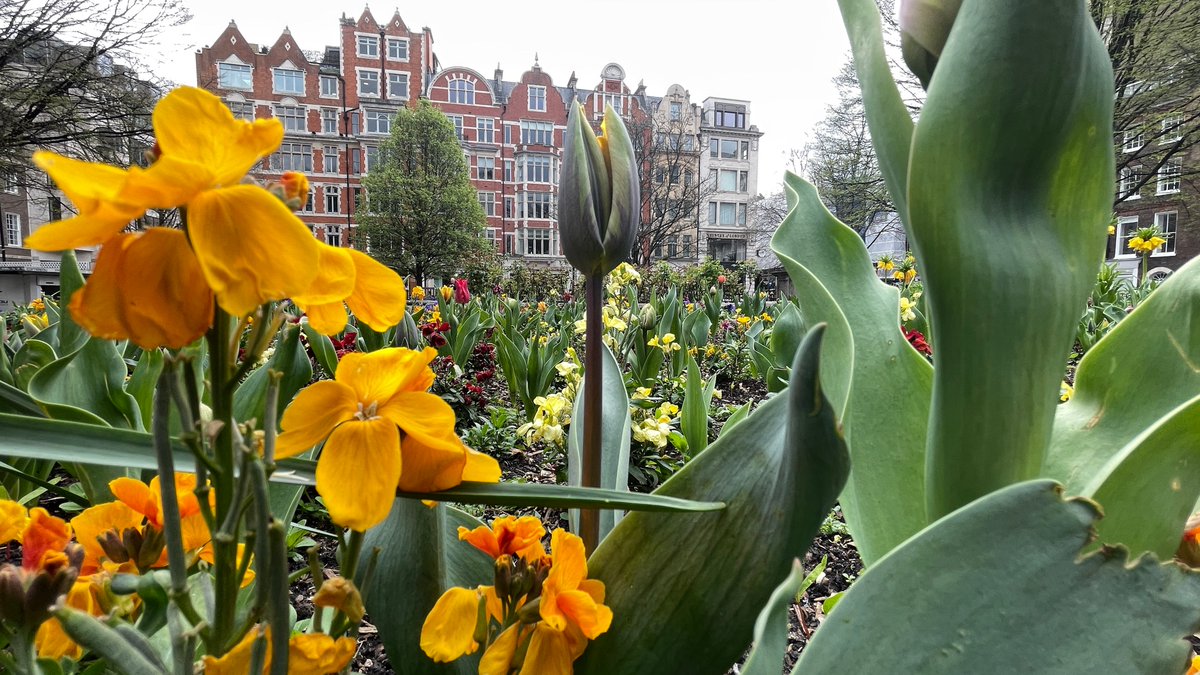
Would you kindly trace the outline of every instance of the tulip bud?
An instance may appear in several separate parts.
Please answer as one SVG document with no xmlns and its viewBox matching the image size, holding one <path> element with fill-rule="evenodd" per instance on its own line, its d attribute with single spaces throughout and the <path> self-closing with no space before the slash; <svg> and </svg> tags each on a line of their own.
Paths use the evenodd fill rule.
<svg viewBox="0 0 1200 675">
<path fill-rule="evenodd" d="M 457 304 L 467 304 L 470 300 L 471 296 L 468 287 L 468 283 L 466 279 L 456 279 L 454 282 L 454 299 Z"/>
<path fill-rule="evenodd" d="M 961 5 L 961 0 L 902 0 L 899 15 L 902 55 L 910 70 L 918 77 L 923 87 L 928 88 L 935 67 L 944 47 Z"/>
<path fill-rule="evenodd" d="M 513 310 L 517 309 L 519 306 L 519 301 L 515 298 L 510 297 L 505 299 L 505 304 L 508 309 Z"/>
<path fill-rule="evenodd" d="M 564 255 L 573 266 L 588 276 L 603 276 L 628 257 L 639 226 L 640 199 L 637 162 L 631 141 L 623 122 L 611 107 L 607 105 L 601 129 L 602 135 L 599 139 L 584 118 L 583 108 L 576 102 L 570 112 L 564 144 L 560 185 L 559 228 Z"/>
<path fill-rule="evenodd" d="M 639 315 L 639 324 L 642 329 L 647 330 L 651 330 L 656 326 L 657 320 L 657 315 L 655 309 L 651 304 L 647 303 L 642 306 Z"/>
<path fill-rule="evenodd" d="M 450 302 L 453 296 L 453 289 L 449 286 L 444 285 L 440 289 L 440 296 L 444 302 Z"/>
</svg>

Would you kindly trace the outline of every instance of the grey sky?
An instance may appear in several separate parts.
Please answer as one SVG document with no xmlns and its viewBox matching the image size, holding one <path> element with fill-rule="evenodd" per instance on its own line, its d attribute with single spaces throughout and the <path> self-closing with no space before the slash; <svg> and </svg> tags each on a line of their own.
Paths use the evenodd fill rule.
<svg viewBox="0 0 1200 675">
<path fill-rule="evenodd" d="M 518 2 L 508 5 L 468 0 L 401 4 L 398 9 L 410 28 L 431 27 L 441 64 L 470 66 L 490 76 L 499 61 L 507 79 L 516 79 L 533 64 L 535 53 L 556 84 L 564 84 L 574 69 L 582 86 L 594 86 L 605 63 L 616 61 L 625 69 L 630 88 L 643 79 L 650 93 L 660 95 L 674 82 L 686 87 L 697 102 L 708 96 L 750 99 L 752 122 L 765 132 L 760 150 L 760 192 L 778 191 L 789 148 L 800 147 L 834 95 L 829 82 L 849 50 L 835 0 L 724 0 L 620 0 L 592 3 Z M 240 0 L 184 0 L 195 18 L 163 37 L 165 60 L 159 74 L 180 84 L 195 84 L 194 49 L 211 44 L 232 18 L 249 42 L 272 44 L 286 24 L 303 50 L 319 50 L 338 41 L 338 20 L 343 12 L 357 19 L 364 6 L 361 2 L 315 2 L 311 0 L 263 3 Z M 397 5 L 376 3 L 370 7 L 378 20 L 390 17 Z"/>
</svg>

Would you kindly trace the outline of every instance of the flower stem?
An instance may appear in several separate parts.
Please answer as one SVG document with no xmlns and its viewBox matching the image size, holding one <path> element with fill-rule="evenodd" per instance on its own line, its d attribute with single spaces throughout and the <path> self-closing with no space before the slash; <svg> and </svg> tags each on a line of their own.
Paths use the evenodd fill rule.
<svg viewBox="0 0 1200 675">
<path fill-rule="evenodd" d="M 585 281 L 586 303 L 586 339 L 584 391 L 584 425 L 581 480 L 584 487 L 600 487 L 600 471 L 601 457 L 603 361 L 601 357 L 602 333 L 603 275 L 588 275 Z M 595 509 L 583 509 L 580 513 L 580 534 L 587 550 L 594 550 L 599 541 L 599 511 Z"/>
<path fill-rule="evenodd" d="M 217 506 L 214 521 L 224 524 L 232 510 L 241 508 L 235 501 L 236 459 L 233 441 L 233 416 L 232 405 L 234 389 L 227 386 L 232 365 L 229 359 L 231 338 L 229 315 L 218 307 L 214 312 L 214 321 L 208 335 L 209 367 L 209 391 L 214 421 L 220 425 L 213 439 L 213 457 L 219 470 L 213 472 Z M 235 519 L 233 536 L 227 536 L 223 526 L 221 532 L 214 533 L 212 544 L 214 551 L 216 609 L 215 613 L 214 638 L 207 646 L 213 656 L 221 656 L 233 646 L 237 637 L 233 632 L 237 626 L 236 615 L 240 579 L 237 575 L 237 528 Z"/>
</svg>

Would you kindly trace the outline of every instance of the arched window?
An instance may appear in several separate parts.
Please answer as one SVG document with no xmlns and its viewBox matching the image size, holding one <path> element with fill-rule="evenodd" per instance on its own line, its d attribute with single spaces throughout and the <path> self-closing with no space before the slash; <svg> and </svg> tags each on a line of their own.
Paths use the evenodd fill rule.
<svg viewBox="0 0 1200 675">
<path fill-rule="evenodd" d="M 449 93 L 449 103 L 456 103 L 473 105 L 475 102 L 475 92 L 473 83 L 462 79 L 450 80 L 448 85 Z"/>
</svg>

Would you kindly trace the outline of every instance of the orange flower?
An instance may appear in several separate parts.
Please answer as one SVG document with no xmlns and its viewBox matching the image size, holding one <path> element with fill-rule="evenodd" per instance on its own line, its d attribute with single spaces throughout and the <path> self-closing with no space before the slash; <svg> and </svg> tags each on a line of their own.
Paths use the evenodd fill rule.
<svg viewBox="0 0 1200 675">
<path fill-rule="evenodd" d="M 397 273 L 359 251 L 321 244 L 320 270 L 317 277 L 306 291 L 293 297 L 294 302 L 307 314 L 310 325 L 323 335 L 335 335 L 342 332 L 347 326 L 346 305 L 358 320 L 380 333 L 401 322 L 407 309 L 404 282 Z"/>
<path fill-rule="evenodd" d="M 491 528 L 480 526 L 472 530 L 460 526 L 457 531 L 459 539 L 467 542 L 495 559 L 505 554 L 521 557 L 528 561 L 540 560 L 546 555 L 541 541 L 545 534 L 545 529 L 538 518 L 531 516 L 516 517 L 506 516 L 494 520 Z"/>
<path fill-rule="evenodd" d="M 21 538 L 22 550 L 22 568 L 28 571 L 36 571 L 54 565 L 61 564 L 65 559 L 63 552 L 71 538 L 71 528 L 64 520 L 50 515 L 44 508 L 36 507 L 29 511 L 29 519 Z"/>
</svg>

